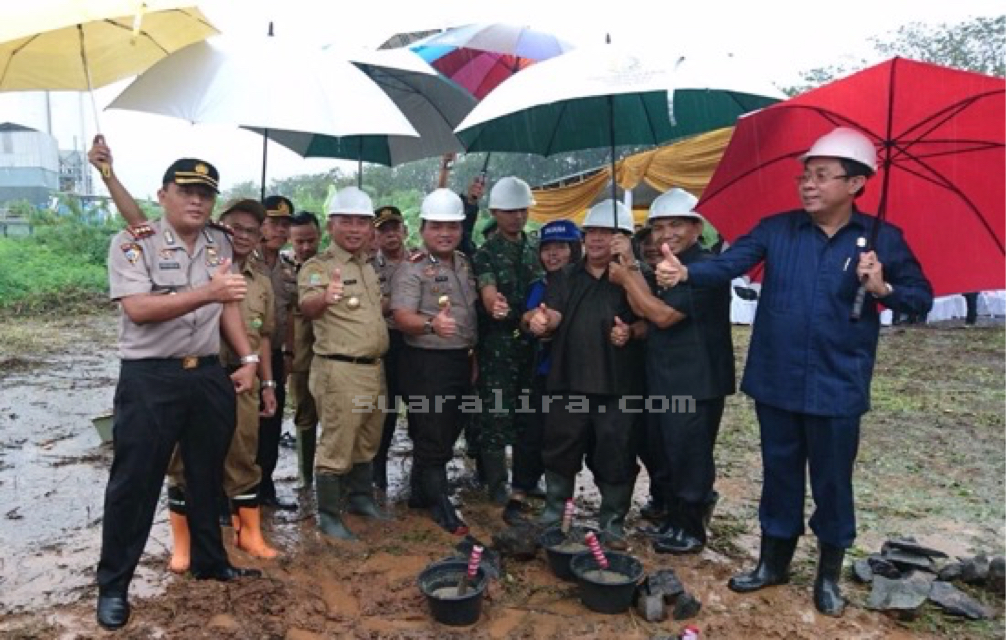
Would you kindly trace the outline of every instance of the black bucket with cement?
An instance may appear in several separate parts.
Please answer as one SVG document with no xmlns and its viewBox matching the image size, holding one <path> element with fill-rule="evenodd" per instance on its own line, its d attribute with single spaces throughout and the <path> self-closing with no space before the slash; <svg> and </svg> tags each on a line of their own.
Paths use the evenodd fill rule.
<svg viewBox="0 0 1006 640">
<path fill-rule="evenodd" d="M 607 614 L 616 614 L 626 612 L 631 605 L 635 590 L 644 573 L 642 562 L 629 555 L 615 552 L 605 552 L 609 565 L 607 569 L 602 570 L 590 551 L 573 557 L 570 562 L 570 569 L 579 582 L 581 602 L 592 611 Z"/>
<path fill-rule="evenodd" d="M 568 536 L 563 534 L 558 524 L 544 531 L 539 537 L 539 542 L 545 550 L 549 565 L 553 573 L 561 579 L 575 583 L 577 579 L 570 569 L 570 561 L 574 556 L 590 550 L 583 538 L 587 532 L 597 533 L 596 529 L 590 527 L 572 526 Z"/>
<path fill-rule="evenodd" d="M 417 580 L 420 590 L 425 594 L 435 620 L 443 624 L 454 626 L 465 626 L 473 624 L 479 620 L 484 592 L 488 583 L 488 577 L 482 567 L 478 568 L 475 578 L 469 583 L 466 593 L 462 596 L 457 596 L 457 589 L 461 576 L 467 572 L 467 561 L 462 559 L 456 560 L 441 560 L 426 567 L 419 575 Z"/>
</svg>

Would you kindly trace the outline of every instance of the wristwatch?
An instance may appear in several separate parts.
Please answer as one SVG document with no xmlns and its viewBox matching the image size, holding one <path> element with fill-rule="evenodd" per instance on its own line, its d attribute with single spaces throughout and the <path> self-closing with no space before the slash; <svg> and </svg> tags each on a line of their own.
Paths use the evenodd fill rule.
<svg viewBox="0 0 1006 640">
<path fill-rule="evenodd" d="M 253 353 L 242 357 L 239 359 L 240 365 L 255 364 L 260 363 L 260 359 L 258 354 Z"/>
<path fill-rule="evenodd" d="M 426 334 L 433 334 L 434 332 L 433 323 L 433 319 L 434 318 L 430 317 L 425 320 L 423 327 Z"/>
<path fill-rule="evenodd" d="M 260 382 L 263 389 L 266 388 L 276 388 L 278 383 L 274 380 L 264 380 Z"/>
</svg>

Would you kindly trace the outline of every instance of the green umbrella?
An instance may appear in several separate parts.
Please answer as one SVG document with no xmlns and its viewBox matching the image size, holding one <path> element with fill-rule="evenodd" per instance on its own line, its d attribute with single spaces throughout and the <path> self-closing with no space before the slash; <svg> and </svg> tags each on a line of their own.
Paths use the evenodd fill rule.
<svg viewBox="0 0 1006 640">
<path fill-rule="evenodd" d="M 610 145 L 613 176 L 615 164 L 615 148 L 620 145 L 656 145 L 734 124 L 738 116 L 784 99 L 784 95 L 767 83 L 759 83 L 749 74 L 733 73 L 732 59 L 703 60 L 677 56 L 647 57 L 610 44 L 593 47 L 583 47 L 539 63 L 508 79 L 482 100 L 455 130 L 468 152 L 493 151 L 535 153 L 543 156 Z M 612 182 L 612 198 L 616 189 Z"/>
</svg>

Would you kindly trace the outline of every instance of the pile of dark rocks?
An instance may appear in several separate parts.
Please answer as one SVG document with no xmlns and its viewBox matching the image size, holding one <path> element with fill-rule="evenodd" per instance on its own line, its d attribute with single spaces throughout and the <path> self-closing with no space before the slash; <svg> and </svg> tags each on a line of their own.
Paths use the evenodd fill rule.
<svg viewBox="0 0 1006 640">
<path fill-rule="evenodd" d="M 852 566 L 852 577 L 859 582 L 871 584 L 871 592 L 867 604 L 867 608 L 889 612 L 901 619 L 912 619 L 918 615 L 924 603 L 928 600 L 951 615 L 962 616 L 975 620 L 994 618 L 994 611 L 956 586 L 961 583 L 989 590 L 1000 595 L 1006 595 L 1006 558 L 999 556 L 978 555 L 951 561 L 946 553 L 920 544 L 912 536 L 889 540 L 883 544 L 880 552 L 854 562 Z"/>
<path fill-rule="evenodd" d="M 687 591 L 672 569 L 661 569 L 646 577 L 636 592 L 636 611 L 645 620 L 649 622 L 660 622 L 666 620 L 669 613 L 676 620 L 683 620 L 695 617 L 701 609 L 701 603 L 694 595 Z"/>
</svg>

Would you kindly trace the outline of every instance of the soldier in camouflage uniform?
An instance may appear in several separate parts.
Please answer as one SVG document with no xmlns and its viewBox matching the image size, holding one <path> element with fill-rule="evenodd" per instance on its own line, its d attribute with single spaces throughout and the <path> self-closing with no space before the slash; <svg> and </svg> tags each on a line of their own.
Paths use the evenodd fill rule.
<svg viewBox="0 0 1006 640">
<path fill-rule="evenodd" d="M 497 182 L 490 193 L 489 208 L 499 231 L 483 244 L 473 257 L 484 317 L 478 350 L 479 372 L 478 390 L 483 410 L 478 416 L 480 431 L 479 451 L 490 499 L 501 506 L 507 501 L 506 446 L 515 444 L 528 415 L 517 413 L 519 395 L 529 393 L 527 382 L 530 378 L 533 355 L 533 343 L 520 331 L 519 322 L 531 283 L 542 276 L 536 248 L 523 231 L 533 199 L 528 184 L 516 177 L 506 177 Z M 535 488 L 537 478 L 522 477 L 516 472 L 523 467 L 518 446 L 514 451 L 514 504 L 508 505 L 508 513 L 517 508 L 527 492 Z"/>
</svg>

